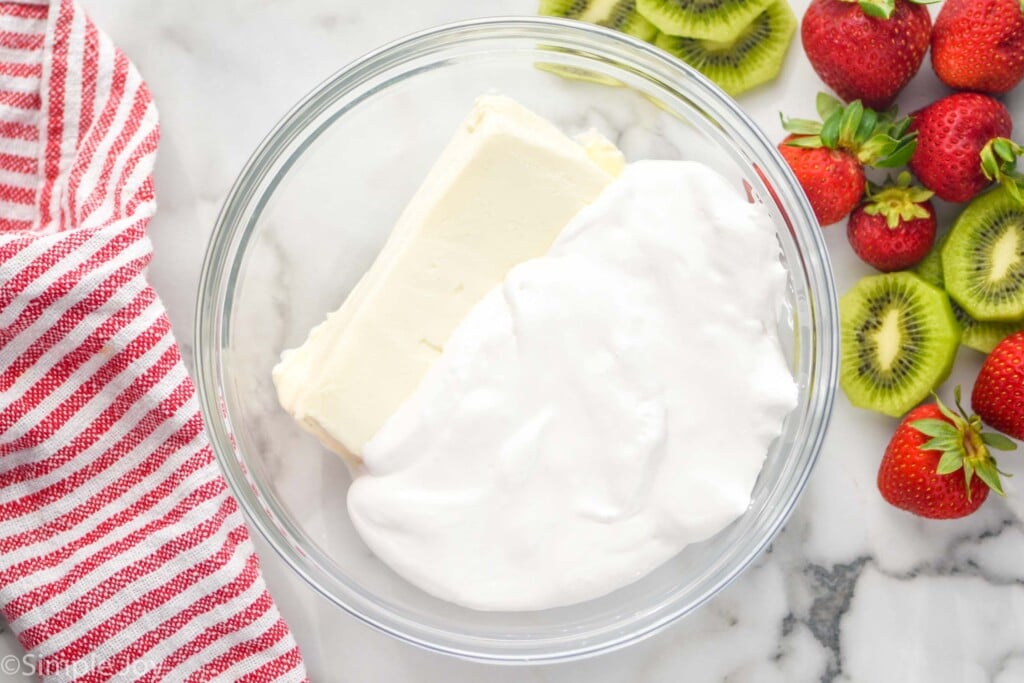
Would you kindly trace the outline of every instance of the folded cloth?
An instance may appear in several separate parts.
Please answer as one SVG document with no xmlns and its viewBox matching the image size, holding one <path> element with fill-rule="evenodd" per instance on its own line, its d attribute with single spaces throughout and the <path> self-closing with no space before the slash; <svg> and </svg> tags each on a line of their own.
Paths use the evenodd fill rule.
<svg viewBox="0 0 1024 683">
<path fill-rule="evenodd" d="M 156 207 L 151 176 L 158 140 L 157 113 L 147 88 L 132 65 L 70 0 L 0 2 L 0 611 L 28 652 L 25 662 L 45 681 L 299 681 L 307 679 L 297 646 L 267 591 L 242 517 L 219 472 L 204 432 L 193 385 L 180 358 L 164 309 L 143 276 L 152 251 L 144 230 Z"/>
</svg>

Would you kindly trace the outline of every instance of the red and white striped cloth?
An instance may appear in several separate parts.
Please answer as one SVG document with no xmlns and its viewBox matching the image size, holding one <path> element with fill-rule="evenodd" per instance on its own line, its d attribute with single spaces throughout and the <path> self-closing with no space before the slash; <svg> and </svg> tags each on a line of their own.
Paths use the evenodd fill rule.
<svg viewBox="0 0 1024 683">
<path fill-rule="evenodd" d="M 156 207 L 151 176 L 159 133 L 156 111 L 147 88 L 132 65 L 70 0 L 0 2 L 0 611 L 31 656 L 27 660 L 45 681 L 300 681 L 306 678 L 298 648 L 267 591 L 242 517 L 219 472 L 205 436 L 193 386 L 182 363 L 162 305 L 143 277 L 152 249 L 144 231 Z"/>
</svg>

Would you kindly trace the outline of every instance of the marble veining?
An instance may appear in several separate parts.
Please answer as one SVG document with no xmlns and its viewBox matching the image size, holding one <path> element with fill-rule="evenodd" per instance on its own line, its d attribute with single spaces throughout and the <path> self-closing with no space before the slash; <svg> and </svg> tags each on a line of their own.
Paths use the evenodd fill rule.
<svg viewBox="0 0 1024 683">
<path fill-rule="evenodd" d="M 256 539 L 267 581 L 304 652 L 313 681 L 429 681 L 517 683 L 948 683 L 1022 683 L 1024 671 L 1024 450 L 1003 456 L 1001 466 L 1017 476 L 1006 481 L 1007 500 L 994 496 L 976 515 L 964 520 L 938 523 L 915 519 L 884 504 L 874 486 L 877 464 L 893 427 L 892 420 L 853 409 L 840 394 L 822 456 L 799 507 L 768 553 L 703 609 L 644 642 L 607 656 L 554 666 L 498 668 L 441 657 L 407 646 L 374 631 L 329 604 L 296 578 L 262 539 Z M 295 100 L 352 58 L 391 39 L 433 25 L 473 16 L 533 13 L 534 0 L 382 0 L 361 4 L 348 0 L 224 0 L 218 3 L 201 0 L 82 0 L 97 21 L 134 60 L 151 86 L 161 111 L 163 138 L 155 177 L 160 208 L 150 230 L 156 250 L 150 277 L 165 302 L 185 356 L 191 362 L 195 295 L 205 243 L 223 199 L 249 153 Z M 790 115 L 813 115 L 813 95 L 821 86 L 800 51 L 797 38 L 780 81 L 744 97 L 741 103 L 772 139 L 782 138 L 777 113 L 782 102 Z M 294 313 L 289 297 L 290 256 L 284 244 L 268 243 L 265 267 L 276 268 L 279 290 L 269 299 L 274 315 L 285 321 Z M 841 226 L 825 231 L 841 292 L 868 271 L 851 253 Z M 910 110 L 944 92 L 926 66 L 902 98 Z M 593 112 L 578 124 L 619 132 L 617 143 L 630 146 L 629 120 Z M 970 384 L 982 357 L 965 349 L 949 384 Z M 0 657 L 20 653 L 12 634 L 0 622 Z M 1024 122 L 1024 91 L 1006 98 L 1011 111 Z M 0 681 L 28 679 L 3 669 Z M 795 12 L 802 13 L 809 0 L 791 0 Z M 284 344 L 284 326 L 267 332 Z"/>
</svg>

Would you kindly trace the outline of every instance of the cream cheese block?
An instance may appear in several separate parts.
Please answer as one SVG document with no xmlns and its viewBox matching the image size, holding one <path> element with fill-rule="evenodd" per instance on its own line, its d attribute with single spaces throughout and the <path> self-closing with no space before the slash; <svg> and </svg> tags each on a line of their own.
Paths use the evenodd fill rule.
<svg viewBox="0 0 1024 683">
<path fill-rule="evenodd" d="M 492 95 L 480 97 L 399 219 L 381 253 L 338 310 L 312 330 L 301 347 L 285 351 L 272 373 L 281 405 L 306 429 L 354 465 L 364 445 L 413 392 L 462 319 L 516 264 L 544 255 L 568 220 L 597 197 L 622 167 L 621 153 L 606 139 L 590 134 L 576 142 L 547 121 L 507 97 Z"/>
</svg>

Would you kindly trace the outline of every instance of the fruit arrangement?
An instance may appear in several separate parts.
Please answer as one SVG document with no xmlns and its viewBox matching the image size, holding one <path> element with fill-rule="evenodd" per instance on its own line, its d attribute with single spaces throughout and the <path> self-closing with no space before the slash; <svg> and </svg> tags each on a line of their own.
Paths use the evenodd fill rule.
<svg viewBox="0 0 1024 683">
<path fill-rule="evenodd" d="M 822 227 L 846 220 L 846 236 L 855 255 L 880 273 L 864 277 L 840 299 L 841 337 L 840 385 L 853 405 L 901 419 L 880 464 L 877 485 L 886 502 L 922 517 L 945 519 L 966 516 L 982 505 L 990 489 L 1003 494 L 992 450 L 1012 450 L 1024 436 L 1024 177 L 1016 169 L 1023 147 L 1013 140 L 1013 117 L 999 98 L 1024 80 L 1024 4 L 1019 0 L 944 0 L 935 17 L 926 5 L 939 0 L 812 0 L 799 24 L 803 49 L 814 71 L 839 99 L 823 92 L 815 103 L 820 120 L 782 118 L 787 136 L 777 146 L 803 188 Z M 542 0 L 541 13 L 600 23 L 653 43 L 697 68 L 734 96 L 778 75 L 797 23 L 786 0 L 617 0 Z M 970 417 L 960 406 L 960 388 L 955 389 L 956 413 L 934 395 L 949 376 L 961 347 L 988 354 L 972 390 Z M 930 47 L 930 64 L 941 82 L 956 91 L 900 119 L 895 106 L 899 95 L 923 66 Z M 964 205 L 950 227 L 938 222 L 935 201 Z M 902 169 L 894 177 L 880 177 L 881 169 Z M 983 431 L 982 423 L 1000 432 Z"/>
<path fill-rule="evenodd" d="M 922 517 L 944 519 L 966 516 L 982 505 L 990 490 L 1004 494 L 992 450 L 1013 450 L 1024 433 L 1024 180 L 1016 167 L 1023 148 L 1013 141 L 1013 120 L 1005 105 L 993 96 L 1009 91 L 1024 78 L 1024 8 L 1018 0 L 946 0 L 932 25 L 928 9 L 909 0 L 813 0 L 802 20 L 803 46 L 816 73 L 847 105 L 888 123 L 900 149 L 891 163 L 864 163 L 866 169 L 904 165 L 909 169 L 877 186 L 869 177 L 854 200 L 852 173 L 817 163 L 818 177 L 809 177 L 800 155 L 800 122 L 783 120 L 788 136 L 779 147 L 800 182 L 822 226 L 847 220 L 847 238 L 856 256 L 882 274 L 866 276 L 841 298 L 841 386 L 852 405 L 901 419 L 880 464 L 877 483 L 881 496 L 894 506 Z M 910 114 L 908 126 L 895 119 L 895 99 L 923 64 L 929 45 L 932 64 L 941 81 L 958 90 Z M 956 387 L 956 413 L 934 396 L 949 375 L 961 345 L 988 354 L 973 387 L 971 416 L 960 407 L 960 387 Z M 934 201 L 965 204 L 941 240 Z M 818 211 L 823 194 L 831 199 L 830 212 Z M 983 431 L 983 423 L 1000 432 Z"/>
<path fill-rule="evenodd" d="M 877 113 L 856 101 L 845 107 L 837 100 L 823 93 L 818 96 L 817 105 L 822 122 L 800 119 L 783 120 L 783 126 L 790 134 L 779 146 L 779 150 L 794 172 L 809 199 L 819 223 L 826 225 L 837 222 L 851 213 L 863 198 L 866 179 L 863 167 L 890 168 L 905 164 L 913 153 L 915 136 L 907 134 L 910 119 L 896 120 L 895 113 Z"/>
<path fill-rule="evenodd" d="M 580 20 L 615 29 L 656 45 L 696 68 L 730 94 L 737 95 L 775 78 L 781 69 L 797 26 L 797 20 L 786 0 L 719 0 L 711 4 L 705 0 L 540 0 L 540 14 Z"/>
</svg>

